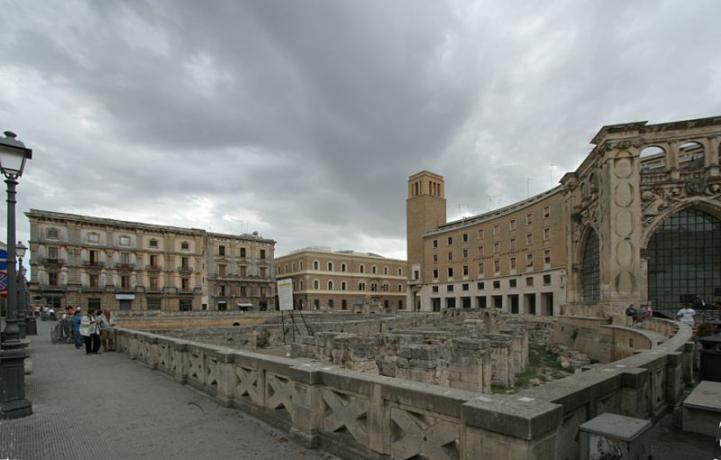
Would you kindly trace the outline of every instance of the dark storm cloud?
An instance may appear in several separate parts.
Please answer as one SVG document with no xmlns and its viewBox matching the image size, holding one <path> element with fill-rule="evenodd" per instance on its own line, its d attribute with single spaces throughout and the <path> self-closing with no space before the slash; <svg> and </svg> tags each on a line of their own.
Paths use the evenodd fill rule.
<svg viewBox="0 0 721 460">
<path fill-rule="evenodd" d="M 363 2 L 306 0 L 263 2 L 3 2 L 5 14 L 0 19 L 0 129 L 14 129 L 37 153 L 20 185 L 20 206 L 85 213 L 234 232 L 258 230 L 278 240 L 279 253 L 310 244 L 369 250 L 402 257 L 405 248 L 404 207 L 407 175 L 423 168 L 446 176 L 449 217 L 508 203 L 553 186 L 564 172 L 575 168 L 589 150 L 588 141 L 603 124 L 640 120 L 662 121 L 720 114 L 721 65 L 716 57 L 721 34 L 715 23 L 721 8 L 716 2 L 498 2 L 426 1 Z"/>
</svg>

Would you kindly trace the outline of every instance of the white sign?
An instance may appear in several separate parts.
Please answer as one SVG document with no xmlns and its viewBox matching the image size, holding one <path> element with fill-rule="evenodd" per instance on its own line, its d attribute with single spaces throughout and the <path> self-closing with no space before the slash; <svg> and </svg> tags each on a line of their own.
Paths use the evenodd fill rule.
<svg viewBox="0 0 721 460">
<path fill-rule="evenodd" d="M 279 301 L 279 309 L 282 311 L 288 311 L 293 310 L 293 286 L 292 279 L 285 279 L 277 281 L 277 286 Z"/>
</svg>

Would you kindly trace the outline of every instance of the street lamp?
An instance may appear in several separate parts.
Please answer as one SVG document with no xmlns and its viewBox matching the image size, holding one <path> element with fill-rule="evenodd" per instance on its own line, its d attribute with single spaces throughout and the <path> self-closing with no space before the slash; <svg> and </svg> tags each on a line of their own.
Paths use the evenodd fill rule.
<svg viewBox="0 0 721 460">
<path fill-rule="evenodd" d="M 32 150 L 16 139 L 16 134 L 9 131 L 4 131 L 5 137 L 0 139 L 0 170 L 5 177 L 7 188 L 7 298 L 6 321 L 0 356 L 0 418 L 17 418 L 32 414 L 32 405 L 25 397 L 24 364 L 26 353 L 19 339 L 17 296 L 15 223 L 16 185 L 23 172 L 26 161 L 32 158 Z"/>
</svg>

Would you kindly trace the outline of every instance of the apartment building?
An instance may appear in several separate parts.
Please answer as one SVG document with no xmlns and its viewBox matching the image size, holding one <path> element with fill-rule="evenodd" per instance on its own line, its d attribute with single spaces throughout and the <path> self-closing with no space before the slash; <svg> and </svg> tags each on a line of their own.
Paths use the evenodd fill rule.
<svg viewBox="0 0 721 460">
<path fill-rule="evenodd" d="M 406 261 L 386 258 L 376 254 L 351 251 L 333 251 L 327 248 L 311 247 L 296 251 L 276 259 L 277 279 L 293 279 L 294 308 L 300 310 L 317 310 L 321 309 L 340 310 L 351 310 L 356 306 L 374 303 L 386 309 L 406 309 Z"/>
<path fill-rule="evenodd" d="M 30 222 L 31 240 L 29 244 L 31 275 L 29 289 L 34 302 L 61 308 L 67 305 L 124 310 L 148 310 L 181 311 L 235 308 L 240 301 L 249 309 L 269 308 L 274 305 L 274 291 L 267 286 L 272 285 L 272 256 L 263 261 L 254 257 L 247 259 L 247 272 L 254 275 L 243 282 L 248 296 L 219 296 L 219 287 L 215 265 L 210 266 L 208 256 L 216 251 L 222 238 L 245 243 L 248 248 L 265 247 L 268 252 L 272 253 L 275 242 L 256 235 L 217 235 L 198 229 L 166 226 L 39 210 L 32 210 L 26 214 Z"/>
</svg>

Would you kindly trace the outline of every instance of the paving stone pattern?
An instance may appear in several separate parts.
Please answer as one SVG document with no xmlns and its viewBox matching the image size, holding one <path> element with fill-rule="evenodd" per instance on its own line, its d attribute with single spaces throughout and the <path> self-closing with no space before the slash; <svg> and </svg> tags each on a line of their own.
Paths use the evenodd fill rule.
<svg viewBox="0 0 721 460">
<path fill-rule="evenodd" d="M 0 422 L 0 459 L 194 459 L 323 459 L 334 458 L 325 453 L 306 449 L 289 440 L 287 434 L 271 427 L 236 410 L 225 408 L 193 389 L 174 382 L 164 375 L 116 353 L 102 353 L 98 355 L 86 355 L 83 349 L 76 351 L 73 345 L 51 344 L 49 330 L 54 323 L 38 322 L 40 335 L 32 337 L 33 374 L 25 377 L 27 394 L 33 405 L 34 414 L 26 418 Z"/>
</svg>

